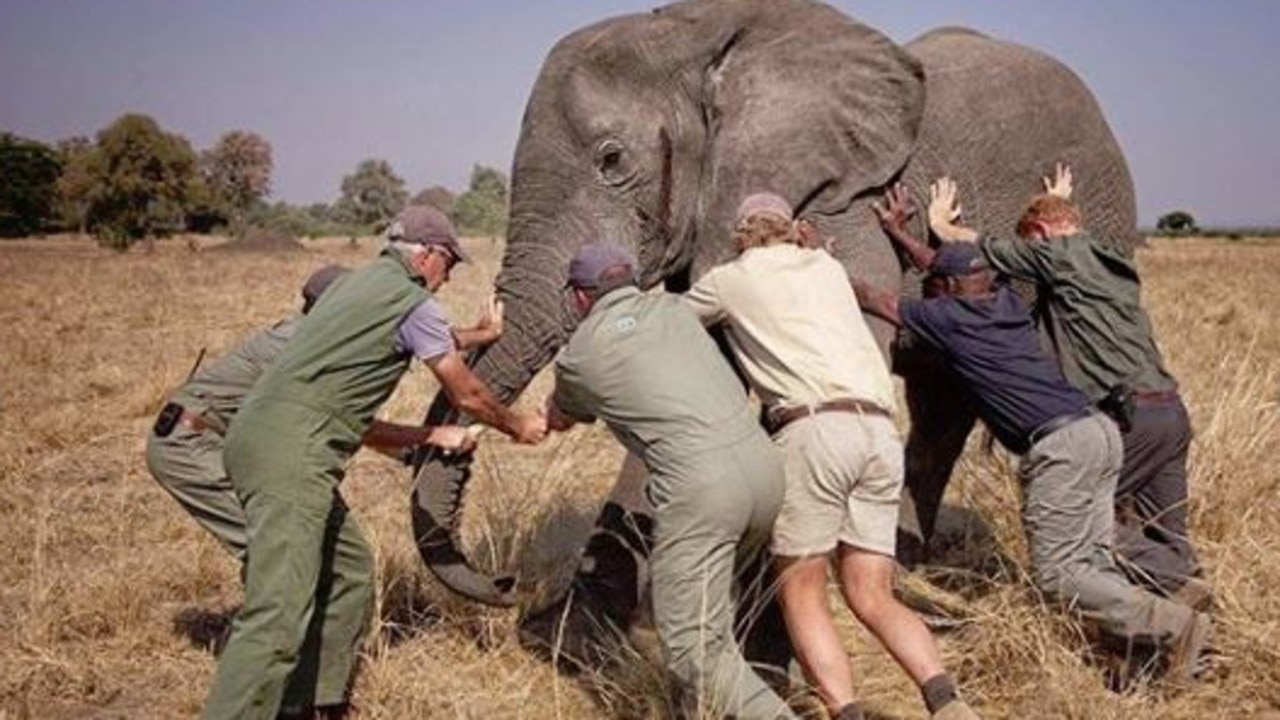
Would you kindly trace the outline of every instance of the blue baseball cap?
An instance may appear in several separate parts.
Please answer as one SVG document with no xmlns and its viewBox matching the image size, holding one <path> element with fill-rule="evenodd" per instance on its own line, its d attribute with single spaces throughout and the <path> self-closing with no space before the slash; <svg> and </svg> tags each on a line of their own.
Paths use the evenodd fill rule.
<svg viewBox="0 0 1280 720">
<path fill-rule="evenodd" d="M 965 242 L 949 242 L 943 244 L 936 252 L 929 269 L 931 273 L 943 277 L 961 277 L 986 269 L 990 267 L 977 243 Z"/>
</svg>

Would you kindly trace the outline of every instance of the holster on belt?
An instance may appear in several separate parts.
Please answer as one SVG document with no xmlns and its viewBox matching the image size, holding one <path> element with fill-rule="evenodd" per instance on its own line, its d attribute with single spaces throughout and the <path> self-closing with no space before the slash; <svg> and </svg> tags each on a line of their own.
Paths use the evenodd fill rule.
<svg viewBox="0 0 1280 720">
<path fill-rule="evenodd" d="M 1122 432 L 1128 432 L 1132 427 L 1135 405 L 1135 394 L 1132 388 L 1126 384 L 1120 383 L 1111 387 L 1106 396 L 1097 402 L 1097 407 L 1111 418 Z"/>
</svg>

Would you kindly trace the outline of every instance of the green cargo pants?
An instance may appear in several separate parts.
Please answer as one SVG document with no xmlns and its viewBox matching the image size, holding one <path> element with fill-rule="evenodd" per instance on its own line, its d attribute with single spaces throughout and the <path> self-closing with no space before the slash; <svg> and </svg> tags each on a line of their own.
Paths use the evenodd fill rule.
<svg viewBox="0 0 1280 720">
<path fill-rule="evenodd" d="M 245 598 L 221 658 L 204 713 L 204 718 L 274 718 L 281 709 L 342 703 L 356 663 L 358 647 L 369 623 L 374 597 L 374 560 L 370 548 L 337 491 L 350 450 L 334 440 L 346 435 L 329 415 L 287 402 L 268 400 L 248 404 L 239 414 L 228 435 L 224 463 L 247 514 L 247 556 Z"/>
<path fill-rule="evenodd" d="M 224 439 L 212 430 L 200 432 L 178 425 L 167 437 L 161 438 L 149 432 L 146 455 L 149 470 L 158 483 L 203 527 L 207 530 L 240 562 L 244 562 L 246 543 L 246 519 L 244 510 L 227 475 L 223 465 Z"/>
<path fill-rule="evenodd" d="M 729 715 L 743 720 L 795 718 L 783 700 L 751 669 L 735 639 L 734 626 L 741 580 L 767 542 L 784 493 L 782 459 L 764 434 L 751 434 L 747 440 L 691 460 L 678 472 L 654 472 L 647 490 L 654 508 L 654 546 L 650 560 L 655 624 L 670 672 L 695 692 L 698 706 L 693 715 Z"/>
</svg>

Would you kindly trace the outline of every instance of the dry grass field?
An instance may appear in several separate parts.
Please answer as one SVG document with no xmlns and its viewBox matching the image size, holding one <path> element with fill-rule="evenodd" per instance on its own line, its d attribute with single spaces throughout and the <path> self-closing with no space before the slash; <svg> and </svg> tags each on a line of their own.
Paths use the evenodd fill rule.
<svg viewBox="0 0 1280 720">
<path fill-rule="evenodd" d="M 161 242 L 152 253 L 113 254 L 82 240 L 0 243 L 0 718 L 176 718 L 196 716 L 216 663 L 212 648 L 240 597 L 237 567 L 148 476 L 143 459 L 144 437 L 169 388 L 183 379 L 202 346 L 213 355 L 296 307 L 298 287 L 309 272 L 331 261 L 355 266 L 372 255 L 372 241 L 353 249 L 344 240 L 307 242 L 308 252 L 272 255 L 192 251 L 186 241 Z M 948 502 L 985 518 L 986 533 L 965 526 L 949 558 L 963 569 L 954 597 L 970 621 L 941 635 L 949 664 L 984 717 L 1045 718 L 1247 718 L 1280 712 L 1280 317 L 1280 244 L 1186 240 L 1156 243 L 1140 253 L 1147 302 L 1170 367 L 1180 378 L 1197 433 L 1191 457 L 1192 527 L 1221 602 L 1217 643 L 1222 656 L 1211 680 L 1179 692 L 1156 684 L 1110 693 L 1078 627 L 1040 606 L 1024 575 L 1025 551 L 1017 520 L 1017 489 L 1006 457 L 984 453 L 976 436 L 958 470 Z M 523 652 L 515 641 L 515 612 L 476 608 L 446 594 L 421 567 L 410 537 L 407 506 L 409 473 L 389 460 L 364 452 L 355 459 L 343 489 L 379 553 L 380 613 L 354 693 L 361 718 L 666 718 L 660 675 L 641 663 L 594 694 Z M 464 534 L 473 556 L 490 565 L 519 568 L 531 598 L 541 586 L 562 581 L 621 458 L 616 446 L 600 429 L 581 429 L 529 450 L 488 434 L 483 441 Z M 919 718 L 923 710 L 904 674 L 841 614 L 866 705 L 880 718 Z M 467 242 L 479 262 L 460 270 L 441 295 L 455 320 L 469 324 L 495 273 L 500 247 L 486 239 Z M 415 368 L 383 413 L 390 419 L 416 421 L 434 389 L 428 372 Z M 522 401 L 541 399 L 545 378 Z"/>
</svg>

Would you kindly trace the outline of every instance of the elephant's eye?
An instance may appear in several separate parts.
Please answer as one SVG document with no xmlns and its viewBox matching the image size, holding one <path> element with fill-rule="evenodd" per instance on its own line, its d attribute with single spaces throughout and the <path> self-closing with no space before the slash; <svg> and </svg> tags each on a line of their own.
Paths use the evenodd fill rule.
<svg viewBox="0 0 1280 720">
<path fill-rule="evenodd" d="M 596 156 L 596 163 L 600 178 L 607 183 L 615 185 L 624 183 L 630 177 L 625 150 L 621 143 L 614 140 L 606 140 L 598 146 Z"/>
</svg>

